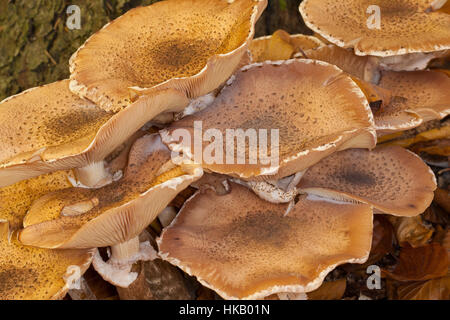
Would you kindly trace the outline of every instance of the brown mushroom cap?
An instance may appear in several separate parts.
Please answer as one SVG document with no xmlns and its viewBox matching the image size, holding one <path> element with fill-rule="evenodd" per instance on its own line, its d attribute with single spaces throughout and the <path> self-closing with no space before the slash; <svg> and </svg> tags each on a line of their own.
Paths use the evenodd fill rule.
<svg viewBox="0 0 450 320">
<path fill-rule="evenodd" d="M 156 3 L 152 5 L 133 9 L 110 23 L 88 39 L 84 45 L 74 54 L 70 61 L 72 91 L 95 102 L 102 108 L 109 111 L 118 111 L 128 106 L 133 100 L 130 94 L 130 87 L 136 88 L 135 93 L 146 96 L 154 87 L 163 88 L 175 88 L 184 93 L 190 98 L 199 97 L 215 89 L 233 73 L 247 49 L 248 44 L 254 34 L 254 25 L 267 4 L 267 0 L 237 0 L 233 1 L 213 0 L 202 1 L 186 0 L 170 0 Z"/>
<path fill-rule="evenodd" d="M 392 105 L 392 109 L 397 110 L 398 116 L 407 116 L 406 114 L 414 115 L 420 118 L 424 122 L 437 119 L 441 119 L 450 114 L 450 78 L 445 73 L 432 71 L 418 71 L 400 72 L 386 71 L 382 73 L 379 86 L 390 90 L 393 96 L 402 97 L 397 103 Z M 386 121 L 386 114 L 382 122 L 375 114 L 375 122 L 377 127 L 377 131 L 390 132 L 400 131 L 417 127 L 421 122 L 412 124 L 411 126 L 398 128 L 393 124 L 389 125 L 390 120 Z M 386 111 L 390 111 L 388 107 Z"/>
<path fill-rule="evenodd" d="M 94 250 L 51 250 L 25 246 L 18 242 L 14 234 L 9 242 L 8 238 L 8 223 L 0 223 L 0 300 L 35 300 L 62 299 L 69 289 L 68 283 L 66 282 L 65 278 L 76 280 L 86 271 L 92 260 Z"/>
<path fill-rule="evenodd" d="M 377 83 L 377 75 L 378 61 L 372 57 L 366 56 L 358 56 L 351 50 L 338 47 L 334 45 L 328 45 L 306 50 L 305 52 L 306 58 L 324 61 L 337 66 L 345 72 L 352 76 L 368 82 Z"/>
<path fill-rule="evenodd" d="M 187 201 L 172 224 L 164 230 L 158 242 L 161 257 L 194 276 L 204 285 L 214 290 L 225 299 L 258 299 L 278 292 L 309 292 L 319 287 L 326 275 L 338 265 L 347 262 L 362 263 L 366 260 L 370 250 L 372 233 L 372 211 L 369 205 L 344 203 L 303 196 L 286 216 L 287 204 L 273 204 L 258 198 L 251 190 L 231 182 L 231 193 L 220 196 L 211 189 L 200 190 L 192 198 Z"/>
<path fill-rule="evenodd" d="M 69 81 L 65 80 L 28 90 L 22 93 L 3 100 L 0 104 L 0 150 L 0 187 L 7 186 L 16 182 L 50 172 L 86 166 L 90 163 L 101 161 L 111 152 L 120 145 L 148 121 L 161 112 L 168 109 L 178 109 L 188 103 L 188 99 L 182 94 L 173 89 L 164 90 L 157 93 L 155 97 L 147 102 L 141 101 L 124 111 L 116 114 L 102 110 L 89 101 L 80 98 L 70 92 L 68 87 Z"/>
<path fill-rule="evenodd" d="M 301 34 L 291 35 L 283 30 L 277 30 L 270 36 L 266 36 L 254 39 L 249 46 L 252 58 L 252 62 L 262 62 L 268 60 L 284 60 L 292 58 L 295 53 L 319 47 L 324 45 L 321 41 L 313 36 L 310 36 Z"/>
<path fill-rule="evenodd" d="M 71 171 L 58 171 L 56 172 L 39 176 L 34 178 L 19 182 L 6 187 L 0 188 L 0 221 L 3 220 L 9 221 L 10 227 L 12 230 L 16 230 L 22 227 L 22 222 L 33 201 L 48 193 L 62 189 L 72 187 L 68 177 L 71 175 Z"/>
<path fill-rule="evenodd" d="M 161 131 L 163 141 L 173 150 L 183 149 L 187 156 L 194 156 L 193 142 L 190 147 L 175 137 L 179 129 L 186 130 L 194 138 L 194 121 L 202 121 L 203 132 L 210 128 L 220 131 L 224 138 L 222 163 L 212 163 L 203 161 L 202 167 L 210 171 L 230 175 L 244 179 L 253 179 L 258 176 L 276 179 L 299 172 L 335 151 L 352 147 L 373 148 L 375 144 L 372 116 L 367 100 L 357 85 L 339 69 L 326 63 L 312 60 L 295 59 L 281 62 L 269 62 L 250 65 L 240 70 L 228 83 L 211 105 L 204 110 L 175 122 L 168 128 Z M 261 163 L 249 164 L 248 159 L 241 159 L 248 156 L 249 143 L 246 143 L 246 155 L 234 153 L 234 165 L 226 161 L 226 129 L 255 129 L 279 130 L 279 167 Z M 203 141 L 203 150 L 211 143 Z M 246 160 L 244 164 L 238 164 L 238 160 Z"/>
<path fill-rule="evenodd" d="M 351 199 L 369 204 L 379 211 L 400 216 L 414 216 L 422 213 L 430 204 L 433 198 L 433 192 L 436 187 L 435 176 L 428 166 L 418 157 L 408 150 L 395 146 L 389 147 L 378 147 L 371 151 L 360 149 L 352 149 L 334 153 L 308 169 L 297 186 L 301 191 L 337 199 Z"/>
<path fill-rule="evenodd" d="M 307 26 L 334 44 L 346 48 L 353 47 L 357 55 L 388 56 L 419 52 L 429 52 L 450 49 L 450 15 L 445 13 L 431 10 L 432 0 L 348 0 L 344 1 L 324 0 L 304 0 L 299 6 L 300 12 Z M 370 15 L 367 11 L 370 5 L 377 5 L 380 9 L 380 29 L 370 28 L 366 25 Z"/>
<path fill-rule="evenodd" d="M 158 134 L 143 136 L 132 147 L 127 168 L 122 179 L 98 189 L 71 188 L 51 193 L 35 201 L 24 220 L 24 229 L 20 234 L 20 241 L 24 244 L 48 248 L 84 248 L 110 246 L 127 241 L 139 235 L 142 230 L 148 226 L 179 192 L 201 177 L 202 169 L 195 166 L 191 167 L 179 167 L 172 164 L 170 159 L 171 153 L 161 142 Z"/>
</svg>

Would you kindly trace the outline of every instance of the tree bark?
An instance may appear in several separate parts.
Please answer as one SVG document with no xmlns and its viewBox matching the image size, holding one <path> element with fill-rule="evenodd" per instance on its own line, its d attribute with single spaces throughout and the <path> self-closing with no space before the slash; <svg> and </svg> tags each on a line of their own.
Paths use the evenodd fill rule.
<svg viewBox="0 0 450 320">
<path fill-rule="evenodd" d="M 70 57 L 87 38 L 98 30 L 105 24 L 133 7 L 150 4 L 160 0 L 4 0 L 0 0 L 0 100 L 29 88 L 64 79 L 69 77 L 68 61 Z M 255 35 L 260 36 L 273 33 L 277 29 L 282 28 L 291 33 L 303 33 L 308 31 L 304 25 L 298 10 L 298 6 L 301 0 L 269 0 L 268 7 L 258 22 Z M 70 30 L 66 25 L 67 18 L 71 15 L 66 12 L 69 5 L 79 5 L 81 16 L 81 29 Z"/>
</svg>

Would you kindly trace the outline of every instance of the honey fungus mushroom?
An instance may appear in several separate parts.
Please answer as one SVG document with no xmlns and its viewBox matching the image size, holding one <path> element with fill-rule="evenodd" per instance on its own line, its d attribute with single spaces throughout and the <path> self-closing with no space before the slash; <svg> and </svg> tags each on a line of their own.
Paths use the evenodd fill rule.
<svg viewBox="0 0 450 320">
<path fill-rule="evenodd" d="M 233 1 L 215 0 L 200 1 L 186 0 L 168 0 L 155 3 L 149 6 L 132 9 L 107 25 L 88 39 L 70 59 L 71 81 L 70 86 L 72 91 L 97 103 L 103 110 L 116 112 L 126 108 L 141 96 L 144 100 L 151 99 L 151 93 L 161 89 L 174 88 L 191 99 L 207 94 L 221 85 L 236 69 L 247 50 L 248 45 L 254 34 L 254 25 L 267 4 L 267 0 L 237 0 Z"/>
<path fill-rule="evenodd" d="M 373 206 L 376 212 L 400 216 L 414 216 L 423 213 L 433 200 L 436 183 L 434 174 L 428 166 L 417 156 L 404 148 L 396 146 L 378 147 L 371 151 L 360 149 L 351 149 L 338 152 L 331 155 L 306 170 L 297 186 L 300 193 L 306 193 L 340 200 L 364 202 Z"/>
<path fill-rule="evenodd" d="M 365 0 L 347 0 L 338 2 L 331 0 L 304 0 L 300 5 L 299 10 L 307 26 L 335 45 L 344 48 L 353 48 L 357 55 L 380 57 L 380 64 L 386 69 L 401 71 L 424 70 L 431 59 L 445 54 L 445 50 L 450 49 L 450 14 L 438 10 L 446 1 L 420 0 L 400 0 L 396 1 L 384 0 L 371 1 Z"/>
<path fill-rule="evenodd" d="M 24 229 L 20 232 L 19 239 L 23 244 L 46 248 L 90 248 L 111 246 L 111 259 L 105 264 L 97 253 L 93 262 L 98 272 L 107 280 L 119 286 L 126 287 L 135 280 L 135 274 L 129 272 L 133 263 L 138 260 L 153 259 L 154 255 L 151 247 L 147 244 L 140 244 L 138 236 L 157 216 L 179 192 L 201 177 L 203 170 L 196 165 L 185 165 L 177 166 L 172 163 L 170 151 L 162 143 L 158 134 L 152 134 L 138 139 L 131 149 L 127 167 L 121 179 L 99 189 L 70 188 L 47 194 L 34 202 L 24 220 Z"/>
<path fill-rule="evenodd" d="M 0 104 L 0 120 L 2 124 L 0 130 L 0 187 L 8 185 L 54 171 L 76 168 L 76 177 L 83 185 L 91 187 L 100 186 L 111 182 L 113 178 L 104 166 L 104 159 L 143 126 L 147 121 L 165 110 L 177 109 L 189 101 L 184 95 L 173 89 L 162 90 L 152 99 L 136 103 L 131 107 L 116 114 L 105 111 L 89 101 L 78 97 L 70 92 L 68 79 L 31 89 L 3 100 Z"/>
<path fill-rule="evenodd" d="M 69 179 L 71 175 L 71 171 L 66 170 L 62 171 L 58 171 L 15 183 L 12 185 L 0 188 L 0 221 L 2 220 L 9 221 L 9 228 L 13 231 L 22 228 L 22 223 L 25 216 L 34 201 L 48 193 L 58 190 L 72 187 L 72 184 Z"/>
<path fill-rule="evenodd" d="M 436 119 L 442 119 L 450 113 L 450 77 L 444 73 L 432 70 L 420 71 L 385 71 L 379 70 L 371 58 L 366 56 L 357 56 L 350 50 L 344 49 L 331 45 L 305 51 L 305 55 L 309 58 L 328 62 L 337 66 L 350 75 L 367 96 L 373 111 L 376 128 L 379 136 L 389 133 L 407 130 L 417 127 L 424 122 Z"/>
<path fill-rule="evenodd" d="M 268 60 L 286 60 L 292 58 L 296 54 L 305 50 L 317 48 L 324 45 L 320 40 L 312 36 L 300 34 L 291 35 L 283 30 L 277 30 L 270 36 L 260 37 L 252 40 L 249 46 L 249 49 L 251 53 L 251 62 L 262 62 Z"/>
<path fill-rule="evenodd" d="M 201 189 L 186 202 L 176 218 L 169 227 L 165 229 L 158 240 L 160 256 L 198 279 L 203 285 L 212 289 L 225 299 L 259 299 L 277 293 L 294 292 L 298 293 L 311 291 L 320 286 L 326 275 L 338 265 L 348 262 L 357 263 L 365 262 L 370 251 L 372 235 L 372 211 L 370 205 L 347 203 L 303 195 L 287 215 L 287 204 L 273 204 L 260 199 L 250 190 L 240 185 L 231 183 L 231 192 L 220 196 L 211 188 Z"/>
<path fill-rule="evenodd" d="M 84 273 L 91 263 L 94 251 L 93 249 L 56 250 L 43 249 L 29 246 L 25 246 L 16 239 L 17 233 L 10 234 L 8 222 L 0 222 L 0 300 L 37 300 L 62 299 L 68 291 Z"/>
<path fill-rule="evenodd" d="M 338 68 L 326 63 L 310 60 L 293 59 L 284 61 L 253 64 L 245 67 L 235 74 L 210 106 L 199 112 L 172 123 L 169 127 L 160 131 L 163 140 L 174 152 L 180 152 L 191 160 L 201 164 L 205 170 L 229 175 L 243 179 L 278 179 L 299 172 L 335 151 L 350 148 L 373 148 L 375 144 L 374 126 L 371 112 L 365 96 L 356 84 Z M 251 131 L 256 134 L 267 132 L 267 141 L 263 141 L 258 147 L 258 158 L 251 163 L 249 153 L 256 154 L 249 143 L 234 143 L 235 137 L 229 135 L 231 128 L 237 134 Z M 214 133 L 214 142 L 202 140 L 202 154 L 196 153 L 194 148 L 196 143 L 194 135 L 199 134 L 201 139 L 208 129 L 213 129 L 208 133 Z M 266 142 L 266 154 L 273 162 L 263 163 L 264 158 L 261 154 L 265 146 Z M 215 154 L 210 158 L 208 153 L 212 148 Z M 279 132 L 279 145 L 275 139 Z M 201 123 L 201 131 L 195 125 Z M 242 147 L 244 151 L 236 151 L 238 147 Z"/>
<path fill-rule="evenodd" d="M 394 98 L 388 107 L 382 112 L 379 115 L 375 114 L 375 120 L 378 134 L 383 134 L 401 131 L 414 128 L 427 121 L 444 119 L 450 112 L 450 76 L 438 71 L 429 70 L 429 71 L 396 72 L 392 71 L 383 71 L 381 75 L 379 86 L 390 91 Z M 412 119 L 414 116 L 418 120 Z"/>
</svg>

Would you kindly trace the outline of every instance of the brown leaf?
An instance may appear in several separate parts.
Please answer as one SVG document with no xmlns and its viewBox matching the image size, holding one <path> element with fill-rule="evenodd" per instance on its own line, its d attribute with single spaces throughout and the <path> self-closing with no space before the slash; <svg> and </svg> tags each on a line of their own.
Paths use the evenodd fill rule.
<svg viewBox="0 0 450 320">
<path fill-rule="evenodd" d="M 450 214 L 446 212 L 439 206 L 435 203 L 432 203 L 425 211 L 422 215 L 424 220 L 437 224 L 445 224 L 443 225 L 450 223 Z"/>
<path fill-rule="evenodd" d="M 447 274 L 448 264 L 448 257 L 447 250 L 439 244 L 435 242 L 418 248 L 404 247 L 401 249 L 399 259 L 397 263 L 391 271 L 383 270 L 383 273 L 389 278 L 401 281 L 419 281 L 432 279 L 444 276 Z"/>
<path fill-rule="evenodd" d="M 392 252 L 393 250 L 394 231 L 392 225 L 384 215 L 377 215 L 374 217 L 373 230 L 373 234 L 371 251 L 368 260 L 365 265 L 370 265 L 374 263 L 382 258 L 387 254 Z"/>
<path fill-rule="evenodd" d="M 421 216 L 409 217 L 398 217 L 390 216 L 388 219 L 393 225 L 398 242 L 401 246 L 410 245 L 415 248 L 415 247 L 419 247 L 424 245 L 431 239 L 433 232 L 432 226 L 425 225 L 423 221 Z"/>
<path fill-rule="evenodd" d="M 434 279 L 423 282 L 415 282 L 402 285 L 398 287 L 397 292 L 398 299 L 403 300 L 450 300 L 450 276 Z"/>
<path fill-rule="evenodd" d="M 450 156 L 450 139 L 435 139 L 437 140 L 426 141 L 415 144 L 411 147 L 411 150 L 418 154 L 421 152 L 424 152 L 432 155 L 449 156 Z"/>
<path fill-rule="evenodd" d="M 308 300 L 338 300 L 342 298 L 346 289 L 346 280 L 347 279 L 343 278 L 338 280 L 325 282 L 317 289 L 311 292 L 307 293 Z"/>
<path fill-rule="evenodd" d="M 450 191 L 438 188 L 437 188 L 434 193 L 434 201 L 442 208 L 448 213 L 450 213 Z"/>
</svg>

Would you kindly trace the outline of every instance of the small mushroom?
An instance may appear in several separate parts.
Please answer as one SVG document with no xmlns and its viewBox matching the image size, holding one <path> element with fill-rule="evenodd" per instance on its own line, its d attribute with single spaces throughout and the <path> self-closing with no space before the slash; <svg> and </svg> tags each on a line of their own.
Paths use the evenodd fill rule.
<svg viewBox="0 0 450 320">
<path fill-rule="evenodd" d="M 319 287 L 326 275 L 338 265 L 348 262 L 357 263 L 365 262 L 370 251 L 372 234 L 372 211 L 370 205 L 346 203 L 303 195 L 289 213 L 285 215 L 288 204 L 275 204 L 264 201 L 247 188 L 231 182 L 231 192 L 224 195 L 217 195 L 212 188 L 200 190 L 192 198 L 187 201 L 172 224 L 164 230 L 158 242 L 161 257 L 197 278 L 203 285 L 215 291 L 225 299 L 260 299 L 273 294 L 282 293 L 299 293 L 312 291 Z"/>
<path fill-rule="evenodd" d="M 229 1 L 219 0 L 203 1 L 181 0 L 167 0 L 144 7 L 135 8 L 113 21 L 89 38 L 70 59 L 71 80 L 70 87 L 72 91 L 95 102 L 104 110 L 117 112 L 127 107 L 140 97 L 145 100 L 151 99 L 151 94 L 160 89 L 174 88 L 192 99 L 207 94 L 221 85 L 234 71 L 247 51 L 248 44 L 254 35 L 254 25 L 267 4 L 267 0 L 241 0 Z"/>
<path fill-rule="evenodd" d="M 112 253 L 109 265 L 103 263 L 97 254 L 94 263 L 105 278 L 118 285 L 126 287 L 134 280 L 129 274 L 131 266 L 135 261 L 154 256 L 151 256 L 152 248 L 139 243 L 138 236 L 157 216 L 179 192 L 201 177 L 202 169 L 194 165 L 175 166 L 171 160 L 171 152 L 162 144 L 158 133 L 139 138 L 131 149 L 128 164 L 123 176 L 120 180 L 98 189 L 72 188 L 57 191 L 46 195 L 34 202 L 24 220 L 24 228 L 20 233 L 19 239 L 23 244 L 47 248 L 90 248 L 112 246 Z M 117 280 L 114 275 L 116 265 L 120 270 Z"/>
<path fill-rule="evenodd" d="M 340 1 L 328 0 L 304 0 L 300 5 L 299 10 L 307 26 L 335 45 L 344 48 L 354 48 L 356 55 L 387 57 L 384 64 L 392 64 L 398 67 L 403 64 L 402 70 L 413 70 L 417 68 L 425 68 L 429 60 L 441 54 L 443 50 L 450 49 L 450 15 L 444 12 L 437 11 L 438 6 L 433 6 L 433 1 L 402 0 L 396 1 L 380 1 L 370 2 L 363 0 Z M 376 7 L 379 11 L 379 26 L 377 24 Z"/>
<path fill-rule="evenodd" d="M 16 239 L 17 234 L 13 233 L 10 237 L 8 222 L 0 222 L 0 300 L 37 300 L 62 299 L 68 291 L 74 286 L 90 265 L 93 257 L 94 250 L 90 249 L 58 250 L 51 250 L 25 246 Z"/>
<path fill-rule="evenodd" d="M 301 34 L 291 35 L 283 30 L 277 30 L 270 36 L 266 36 L 254 39 L 250 44 L 249 47 L 251 54 L 252 62 L 262 62 L 268 60 L 286 60 L 292 58 L 296 54 L 309 49 L 317 48 L 324 45 L 320 40 L 315 37 Z"/>
<path fill-rule="evenodd" d="M 354 147 L 371 148 L 375 146 L 373 119 L 367 100 L 361 90 L 347 75 L 337 68 L 324 62 L 304 59 L 291 60 L 253 64 L 243 68 L 231 79 L 210 106 L 199 112 L 175 122 L 169 127 L 160 131 L 163 142 L 167 144 L 171 150 L 182 153 L 191 160 L 201 164 L 206 170 L 229 175 L 243 179 L 278 179 L 299 172 L 335 151 Z M 232 134 L 249 132 L 258 135 L 263 131 L 267 133 L 267 142 L 260 138 L 259 152 L 257 158 L 250 144 L 245 142 L 240 144 L 244 151 L 237 151 L 238 146 Z M 278 154 L 279 159 L 278 164 L 264 163 L 261 154 L 265 146 L 269 158 Z M 214 142 L 203 140 L 203 133 L 210 129 L 219 136 Z M 194 146 L 200 142 L 194 138 L 197 134 L 204 148 L 198 153 Z M 279 132 L 279 147 L 270 139 Z M 214 155 L 209 160 L 208 150 L 214 149 Z M 252 150 L 255 158 L 251 164 L 249 155 Z M 196 124 L 201 124 L 201 130 L 197 129 Z M 270 153 L 273 146 L 275 151 Z M 203 155 L 208 157 L 205 161 Z"/>
<path fill-rule="evenodd" d="M 383 71 L 381 77 L 379 86 L 386 89 L 390 90 L 394 97 L 402 97 L 391 104 L 392 111 L 389 106 L 385 109 L 385 114 L 379 118 L 375 115 L 375 120 L 377 128 L 377 133 L 385 134 L 415 128 L 423 122 L 442 119 L 450 113 L 450 77 L 441 72 L 431 71 L 417 71 L 403 72 Z M 398 121 L 400 119 L 414 116 L 422 120 L 411 122 L 409 126 L 407 121 Z M 394 122 L 400 122 L 398 126 Z"/>
<path fill-rule="evenodd" d="M 422 213 L 431 203 L 434 196 L 433 192 L 436 188 L 436 181 L 433 173 L 430 169 L 421 159 L 411 152 L 403 148 L 395 146 L 388 147 L 378 147 L 371 151 L 360 149 L 350 149 L 332 154 L 307 170 L 297 186 L 299 191 L 340 200 L 352 200 L 369 204 L 375 208 L 376 212 L 387 213 L 399 216 L 414 216 Z"/>
<path fill-rule="evenodd" d="M 2 124 L 0 131 L 0 187 L 8 185 L 43 174 L 55 171 L 76 168 L 76 177 L 83 185 L 91 187 L 104 185 L 112 181 L 111 174 L 104 168 L 104 160 L 107 156 L 128 139 L 149 120 L 163 111 L 172 108 L 176 109 L 188 102 L 187 98 L 174 89 L 168 89 L 160 92 L 152 99 L 133 104 L 130 108 L 116 114 L 102 110 L 91 102 L 80 98 L 70 92 L 68 79 L 28 90 L 0 102 L 0 120 Z"/>
</svg>

